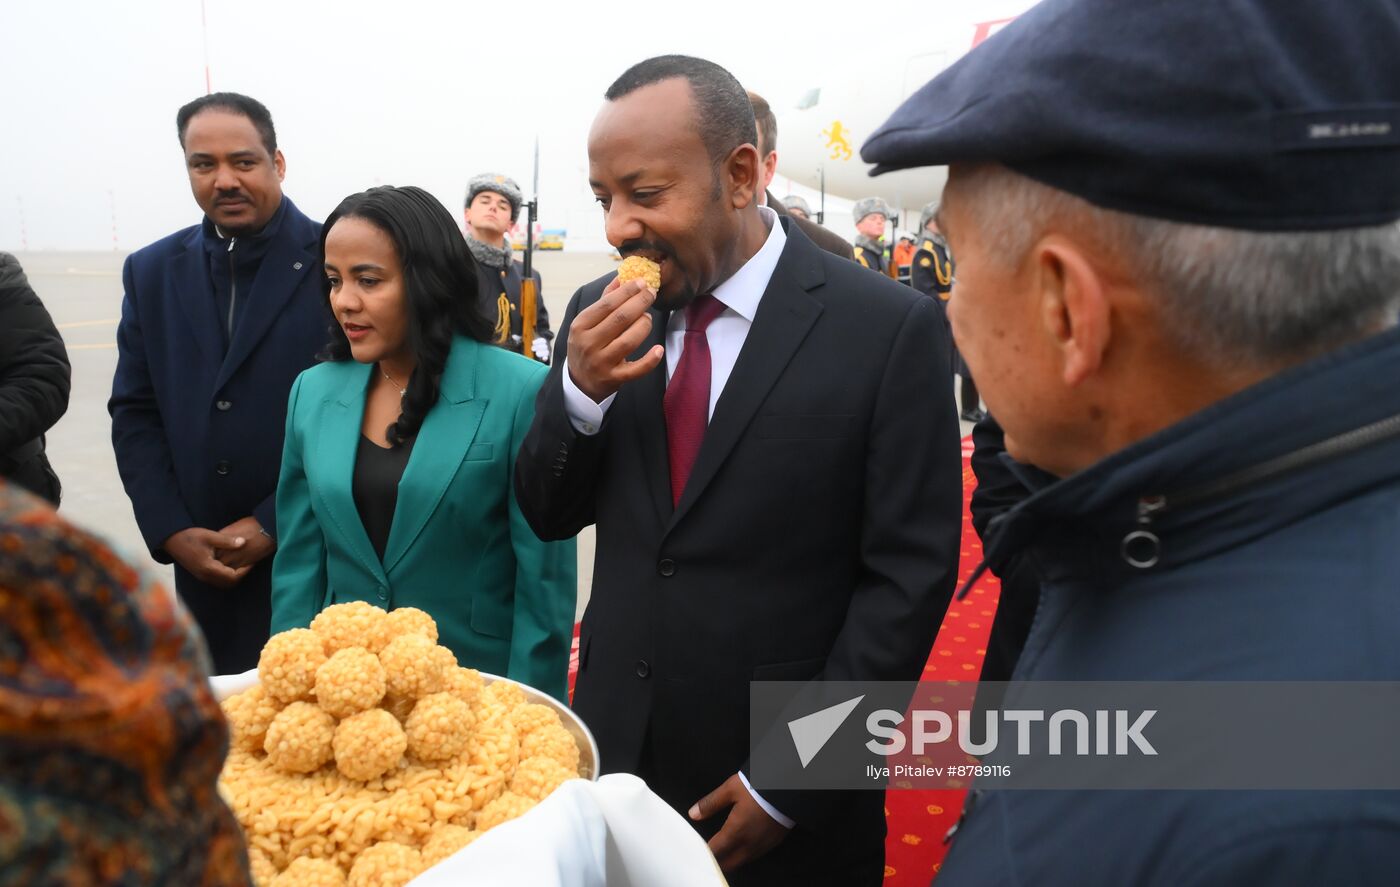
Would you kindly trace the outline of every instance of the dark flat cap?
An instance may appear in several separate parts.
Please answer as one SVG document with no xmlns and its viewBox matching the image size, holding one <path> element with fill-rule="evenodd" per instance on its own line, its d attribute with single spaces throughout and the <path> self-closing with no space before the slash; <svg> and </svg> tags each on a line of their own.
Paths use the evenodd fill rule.
<svg viewBox="0 0 1400 887">
<path fill-rule="evenodd" d="M 1100 206 L 1175 221 L 1257 230 L 1319 230 L 1382 224 L 1400 218 L 1400 0 L 1043 0 L 912 95 L 862 146 L 861 156 L 879 172 L 964 161 L 993 161 Z"/>
</svg>

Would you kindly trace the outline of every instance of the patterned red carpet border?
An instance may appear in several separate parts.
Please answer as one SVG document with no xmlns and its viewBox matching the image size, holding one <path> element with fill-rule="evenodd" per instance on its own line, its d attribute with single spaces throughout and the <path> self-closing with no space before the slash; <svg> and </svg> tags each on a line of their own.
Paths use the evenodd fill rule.
<svg viewBox="0 0 1400 887">
<path fill-rule="evenodd" d="M 889 887 L 926 887 L 938 871 L 947 848 L 942 838 L 956 821 L 963 802 L 964 790 L 904 790 L 895 785 L 886 792 L 885 808 L 887 824 L 885 883 Z M 975 681 L 979 674 L 1000 590 L 999 580 L 987 573 L 963 601 L 953 603 L 941 627 L 924 672 L 925 681 Z M 981 560 L 982 548 L 970 521 L 968 506 L 976 482 L 970 467 L 971 438 L 963 440 L 964 520 L 958 581 L 960 586 Z M 569 684 L 571 692 L 578 665 L 578 625 L 575 630 L 569 669 Z"/>
</svg>

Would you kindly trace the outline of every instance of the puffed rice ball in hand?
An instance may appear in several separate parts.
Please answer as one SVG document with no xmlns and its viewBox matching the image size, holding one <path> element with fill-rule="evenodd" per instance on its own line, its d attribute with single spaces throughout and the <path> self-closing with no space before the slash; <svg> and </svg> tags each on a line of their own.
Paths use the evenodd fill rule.
<svg viewBox="0 0 1400 887">
<path fill-rule="evenodd" d="M 577 743 L 569 732 L 561 726 L 544 726 L 525 735 L 520 742 L 520 756 L 522 760 L 543 757 L 551 758 L 559 763 L 566 769 L 577 773 L 580 760 L 580 753 Z"/>
<path fill-rule="evenodd" d="M 315 682 L 316 671 L 328 660 L 321 638 L 310 629 L 292 629 L 278 634 L 268 640 L 261 653 L 258 666 L 260 684 L 266 693 L 282 703 L 310 699 Z"/>
<path fill-rule="evenodd" d="M 285 773 L 309 773 L 315 771 L 332 758 L 332 742 L 337 730 L 333 717 L 314 704 L 298 701 L 290 704 L 274 718 L 267 731 L 264 746 L 270 764 L 276 769 Z"/>
<path fill-rule="evenodd" d="M 363 781 L 375 779 L 397 766 L 407 748 L 407 739 L 401 725 L 393 715 L 382 709 L 373 709 L 347 717 L 334 729 L 333 744 L 334 758 L 339 772 L 348 778 Z"/>
<path fill-rule="evenodd" d="M 421 854 L 414 848 L 394 842 L 381 842 L 361 853 L 356 859 L 349 874 L 348 887 L 403 887 L 421 872 L 423 865 Z"/>
<path fill-rule="evenodd" d="M 386 642 L 406 634 L 420 634 L 436 644 L 439 638 L 438 629 L 434 619 L 423 610 L 412 607 L 401 607 L 388 612 L 385 622 L 387 627 Z"/>
<path fill-rule="evenodd" d="M 346 887 L 346 876 L 335 863 L 328 860 L 304 857 L 293 860 L 290 864 L 272 883 L 272 887 Z"/>
<path fill-rule="evenodd" d="M 363 647 L 349 647 L 338 651 L 318 670 L 313 692 L 320 706 L 335 717 L 342 719 L 377 706 L 386 693 L 386 674 L 378 658 Z"/>
<path fill-rule="evenodd" d="M 522 761 L 519 765 L 509 787 L 510 792 L 538 801 L 542 800 L 567 780 L 578 777 L 577 771 L 571 771 L 559 762 L 549 757 L 536 757 Z"/>
<path fill-rule="evenodd" d="M 436 865 L 470 844 L 481 834 L 476 831 L 462 826 L 444 825 L 437 828 L 425 843 L 421 852 L 425 869 Z"/>
<path fill-rule="evenodd" d="M 224 700 L 222 707 L 230 723 L 231 743 L 234 748 L 250 752 L 263 752 L 267 729 L 280 710 L 281 705 L 266 694 L 260 684 Z"/>
<path fill-rule="evenodd" d="M 329 606 L 312 620 L 311 627 L 324 641 L 326 654 L 331 655 L 347 647 L 360 646 L 377 655 L 389 640 L 388 632 L 387 613 L 382 609 L 362 600 Z"/>
<path fill-rule="evenodd" d="M 443 692 L 428 695 L 419 700 L 408 717 L 405 726 L 409 754 L 421 762 L 443 761 L 456 757 L 465 747 L 475 718 L 469 706 L 451 694 Z"/>
<path fill-rule="evenodd" d="M 653 260 L 641 256 L 633 255 L 622 260 L 618 268 L 617 279 L 622 282 L 638 279 L 643 280 L 653 292 L 659 291 L 660 285 L 660 265 Z"/>
<path fill-rule="evenodd" d="M 503 823 L 521 816 L 539 803 L 534 798 L 530 798 L 508 791 L 489 803 L 476 814 L 476 829 L 483 833 Z"/>
<path fill-rule="evenodd" d="M 379 657 L 386 673 L 388 694 L 416 699 L 442 690 L 444 681 L 443 661 L 434 653 L 435 643 L 420 635 L 408 634 L 394 639 L 380 652 Z"/>
<path fill-rule="evenodd" d="M 443 689 L 470 705 L 474 705 L 479 698 L 485 685 L 484 680 L 478 671 L 470 668 L 459 667 L 449 671 L 445 677 Z"/>
</svg>

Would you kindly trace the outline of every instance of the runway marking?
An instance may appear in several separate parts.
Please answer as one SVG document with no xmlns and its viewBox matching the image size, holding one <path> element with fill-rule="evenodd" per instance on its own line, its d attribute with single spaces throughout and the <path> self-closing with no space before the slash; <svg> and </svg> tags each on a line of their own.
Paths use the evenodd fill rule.
<svg viewBox="0 0 1400 887">
<path fill-rule="evenodd" d="M 104 319 L 64 323 L 56 325 L 59 330 L 85 327 L 117 324 L 120 318 L 112 318 L 110 319 Z"/>
<path fill-rule="evenodd" d="M 115 343 L 105 343 L 101 344 L 87 344 L 67 345 L 67 351 L 83 350 L 112 349 L 117 348 Z"/>
</svg>

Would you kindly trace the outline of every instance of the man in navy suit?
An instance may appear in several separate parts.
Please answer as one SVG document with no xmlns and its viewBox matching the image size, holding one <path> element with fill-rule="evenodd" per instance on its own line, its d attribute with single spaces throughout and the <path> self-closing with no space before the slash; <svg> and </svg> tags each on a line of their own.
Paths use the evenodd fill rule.
<svg viewBox="0 0 1400 887">
<path fill-rule="evenodd" d="M 623 255 L 649 257 L 660 264 L 660 287 L 605 277 L 582 287 L 569 305 L 557 353 L 516 465 L 520 509 L 542 539 L 563 539 L 596 522 L 597 544 L 592 594 L 582 626 L 575 708 L 594 731 L 606 770 L 635 773 L 696 824 L 734 885 L 880 885 L 884 876 L 882 794 L 803 791 L 750 783 L 750 681 L 917 680 L 953 590 L 961 522 L 961 471 L 957 420 L 947 380 L 948 340 L 931 299 L 820 249 L 797 228 L 758 203 L 763 181 L 752 108 L 739 82 L 712 62 L 669 55 L 635 65 L 610 88 L 589 137 L 590 181 L 605 214 L 608 239 Z"/>
<path fill-rule="evenodd" d="M 201 223 L 173 234 L 129 256 L 123 271 L 124 299 L 118 334 L 119 358 L 109 405 L 117 464 L 141 531 L 154 559 L 175 564 L 176 586 L 206 636 L 217 672 L 238 672 L 255 666 L 270 625 L 270 571 L 276 540 L 274 497 L 282 450 L 288 393 L 295 376 L 314 363 L 330 324 L 317 263 L 320 225 L 305 216 L 281 192 L 285 166 L 268 109 L 250 97 L 218 92 L 191 102 L 179 110 L 176 123 L 192 191 L 205 216 Z"/>
</svg>

